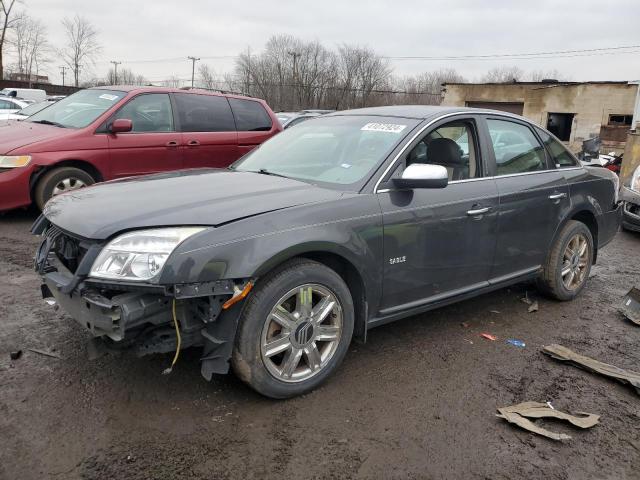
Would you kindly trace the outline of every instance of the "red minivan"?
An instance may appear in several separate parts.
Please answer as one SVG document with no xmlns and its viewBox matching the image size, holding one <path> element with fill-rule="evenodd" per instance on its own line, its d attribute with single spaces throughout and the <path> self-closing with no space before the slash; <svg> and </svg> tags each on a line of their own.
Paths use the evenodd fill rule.
<svg viewBox="0 0 640 480">
<path fill-rule="evenodd" d="M 0 125 L 0 212 L 34 203 L 41 209 L 51 196 L 98 182 L 129 176 L 181 169 L 207 167 L 225 167 L 282 129 L 275 115 L 263 100 L 202 90 L 185 90 L 156 87 L 133 87 L 113 86 L 82 90 L 57 102 L 24 120 Z"/>
</svg>

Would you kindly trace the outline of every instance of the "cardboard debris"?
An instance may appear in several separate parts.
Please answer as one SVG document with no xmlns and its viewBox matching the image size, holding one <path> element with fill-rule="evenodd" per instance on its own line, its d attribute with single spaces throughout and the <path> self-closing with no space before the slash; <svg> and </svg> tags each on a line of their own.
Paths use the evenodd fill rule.
<svg viewBox="0 0 640 480">
<path fill-rule="evenodd" d="M 531 313 L 536 312 L 539 310 L 539 306 L 537 301 L 534 301 L 528 308 L 528 312 Z"/>
<path fill-rule="evenodd" d="M 599 415 L 591 414 L 583 412 L 577 412 L 580 416 L 576 416 L 554 409 L 547 404 L 534 402 L 524 402 L 516 405 L 506 407 L 498 408 L 499 413 L 497 416 L 517 425 L 522 428 L 537 434 L 556 440 L 570 440 L 571 436 L 561 433 L 555 433 L 538 426 L 527 418 L 541 418 L 550 417 L 568 421 L 574 426 L 585 429 L 592 427 L 599 422 Z"/>
<path fill-rule="evenodd" d="M 623 300 L 622 306 L 620 307 L 620 311 L 627 319 L 636 324 L 640 326 L 640 289 L 633 287 L 625 296 Z"/>
<path fill-rule="evenodd" d="M 627 383 L 631 385 L 636 389 L 636 393 L 640 394 L 640 373 L 638 373 L 620 368 L 616 366 L 601 362 L 574 352 L 565 347 L 555 344 L 543 347 L 542 352 L 550 356 L 555 359 L 562 361 L 566 361 L 577 366 L 593 372 L 613 378 L 622 383 Z"/>
</svg>

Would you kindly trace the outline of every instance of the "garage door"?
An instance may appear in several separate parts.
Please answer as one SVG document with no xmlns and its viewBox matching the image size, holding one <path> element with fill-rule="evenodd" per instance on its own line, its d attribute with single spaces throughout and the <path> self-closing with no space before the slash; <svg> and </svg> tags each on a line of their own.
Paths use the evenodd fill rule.
<svg viewBox="0 0 640 480">
<path fill-rule="evenodd" d="M 523 111 L 524 103 L 510 102 L 478 102 L 470 101 L 466 102 L 466 106 L 476 108 L 489 109 L 503 111 L 519 115 L 522 115 Z"/>
</svg>

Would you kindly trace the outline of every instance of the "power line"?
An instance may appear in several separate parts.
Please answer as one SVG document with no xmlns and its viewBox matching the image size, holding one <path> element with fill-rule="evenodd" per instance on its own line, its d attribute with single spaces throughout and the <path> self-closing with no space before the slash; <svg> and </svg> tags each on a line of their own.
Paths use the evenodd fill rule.
<svg viewBox="0 0 640 480">
<path fill-rule="evenodd" d="M 116 85 L 118 84 L 117 69 L 118 65 L 122 63 L 121 61 L 110 61 L 110 63 L 114 65 L 114 84 Z"/>
<path fill-rule="evenodd" d="M 188 59 L 192 61 L 192 66 L 191 85 L 192 89 L 194 86 L 195 69 L 195 65 L 196 61 L 199 61 L 200 59 L 193 56 L 189 56 Z"/>
</svg>

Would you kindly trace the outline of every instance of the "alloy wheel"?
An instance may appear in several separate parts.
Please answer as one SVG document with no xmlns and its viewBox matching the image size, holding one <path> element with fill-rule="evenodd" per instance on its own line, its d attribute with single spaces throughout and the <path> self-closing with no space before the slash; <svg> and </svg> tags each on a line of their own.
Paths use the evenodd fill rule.
<svg viewBox="0 0 640 480">
<path fill-rule="evenodd" d="M 565 289 L 572 291 L 578 289 L 584 281 L 590 255 L 588 242 L 586 238 L 583 234 L 579 233 L 570 238 L 563 255 L 561 276 Z"/>
<path fill-rule="evenodd" d="M 261 336 L 261 353 L 263 362 L 269 373 L 279 380 L 286 382 L 302 382 L 316 375 L 324 369 L 337 350 L 343 332 L 343 311 L 337 296 L 324 286 L 317 284 L 305 284 L 292 289 L 279 299 L 266 319 Z"/>
<path fill-rule="evenodd" d="M 69 177 L 61 180 L 55 185 L 52 192 L 52 196 L 59 195 L 59 194 L 85 187 L 86 187 L 85 182 L 80 179 L 73 177 Z"/>
</svg>

